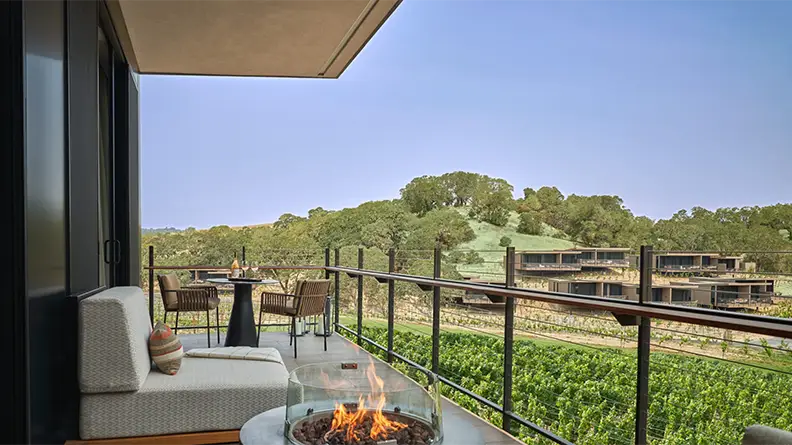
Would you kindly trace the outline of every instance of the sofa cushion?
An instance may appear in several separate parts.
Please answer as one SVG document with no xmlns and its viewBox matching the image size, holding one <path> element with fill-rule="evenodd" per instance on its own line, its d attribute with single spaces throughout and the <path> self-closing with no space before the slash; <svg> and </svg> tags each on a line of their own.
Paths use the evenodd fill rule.
<svg viewBox="0 0 792 445">
<path fill-rule="evenodd" d="M 151 362 L 148 350 L 148 343 L 151 327 L 143 291 L 136 287 L 115 287 L 80 301 L 78 315 L 78 375 L 81 393 L 98 393 L 128 391 L 134 391 L 140 389 L 151 369 Z"/>
<path fill-rule="evenodd" d="M 159 370 L 164 373 L 170 375 L 175 375 L 179 370 L 184 352 L 181 342 L 178 337 L 168 326 L 161 322 L 158 322 L 151 333 L 149 341 L 149 352 L 152 359 Z"/>
<path fill-rule="evenodd" d="M 239 429 L 248 420 L 259 413 L 284 405 L 286 401 L 288 373 L 282 362 L 184 357 L 178 374 L 170 376 L 156 372 L 151 373 L 141 389 L 136 392 L 97 394 L 83 394 L 81 400 L 80 433 L 82 439 L 111 438 Z"/>
</svg>

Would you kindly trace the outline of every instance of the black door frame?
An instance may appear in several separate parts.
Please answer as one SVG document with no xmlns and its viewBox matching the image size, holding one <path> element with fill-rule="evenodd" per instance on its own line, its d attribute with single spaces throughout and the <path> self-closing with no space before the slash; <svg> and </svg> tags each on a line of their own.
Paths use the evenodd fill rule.
<svg viewBox="0 0 792 445">
<path fill-rule="evenodd" d="M 0 153 L 0 180 L 7 199 L 6 214 L 2 220 L 2 244 L 0 248 L 0 263 L 6 272 L 4 280 L 7 294 L 0 302 L 0 330 L 3 338 L 9 339 L 10 354 L 4 366 L 0 368 L 0 377 L 4 383 L 0 388 L 0 400 L 4 401 L 0 410 L 0 430 L 8 443 L 27 443 L 30 439 L 30 429 L 28 383 L 27 367 L 28 369 L 27 292 L 25 241 L 26 234 L 24 157 L 25 143 L 24 116 L 24 45 L 23 4 L 17 1 L 1 1 L 0 6 L 0 85 L 6 102 L 0 106 L 0 142 L 4 148 Z"/>
</svg>

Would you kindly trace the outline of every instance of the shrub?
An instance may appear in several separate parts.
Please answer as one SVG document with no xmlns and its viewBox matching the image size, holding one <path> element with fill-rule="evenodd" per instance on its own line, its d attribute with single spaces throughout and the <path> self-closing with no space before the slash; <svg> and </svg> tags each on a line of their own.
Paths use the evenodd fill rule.
<svg viewBox="0 0 792 445">
<path fill-rule="evenodd" d="M 540 220 L 532 213 L 528 212 L 520 214 L 518 227 L 517 228 L 517 232 L 519 233 L 531 235 L 540 235 L 542 230 L 542 225 Z"/>
</svg>

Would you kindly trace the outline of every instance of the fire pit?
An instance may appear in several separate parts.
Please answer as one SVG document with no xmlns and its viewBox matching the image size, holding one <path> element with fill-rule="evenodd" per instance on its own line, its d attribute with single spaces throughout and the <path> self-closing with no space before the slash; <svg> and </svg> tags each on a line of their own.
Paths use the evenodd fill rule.
<svg viewBox="0 0 792 445">
<path fill-rule="evenodd" d="M 368 363 L 354 362 L 314 364 L 299 367 L 290 373 L 284 433 L 291 444 L 298 445 L 428 445 L 440 444 L 443 438 L 438 380 L 433 375 L 411 367 L 406 370 L 409 377 L 384 363 L 369 361 Z"/>
</svg>

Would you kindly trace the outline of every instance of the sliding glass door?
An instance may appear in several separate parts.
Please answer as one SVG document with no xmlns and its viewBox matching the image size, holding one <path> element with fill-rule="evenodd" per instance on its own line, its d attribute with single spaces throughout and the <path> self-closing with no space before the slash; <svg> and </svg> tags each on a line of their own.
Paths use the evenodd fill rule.
<svg viewBox="0 0 792 445">
<path fill-rule="evenodd" d="M 99 286 L 105 286 L 109 287 L 115 285 L 115 265 L 118 261 L 119 252 L 114 229 L 114 157 L 113 112 L 114 106 L 113 95 L 113 63 L 114 57 L 112 48 L 101 28 L 98 28 L 98 98 L 99 104 L 98 122 L 99 140 L 98 217 L 98 240 L 100 247 L 101 257 L 99 275 Z"/>
</svg>

